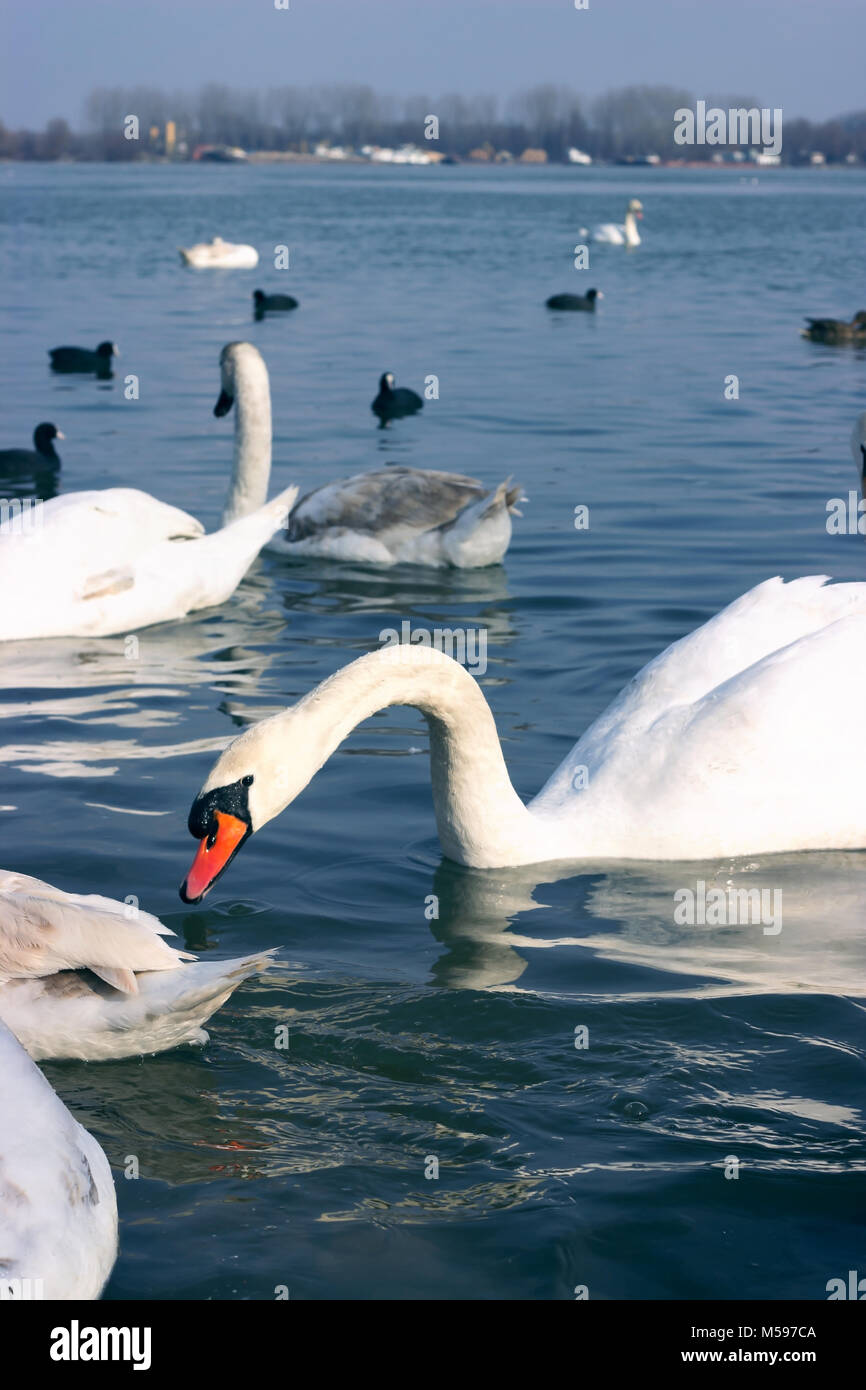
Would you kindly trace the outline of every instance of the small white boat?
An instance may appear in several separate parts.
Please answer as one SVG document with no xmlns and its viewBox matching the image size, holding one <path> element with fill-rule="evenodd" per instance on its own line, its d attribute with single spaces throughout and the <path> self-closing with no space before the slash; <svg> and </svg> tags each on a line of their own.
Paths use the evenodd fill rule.
<svg viewBox="0 0 866 1390">
<path fill-rule="evenodd" d="M 217 235 L 210 243 L 200 243 L 188 248 L 178 247 L 183 263 L 194 268 L 252 268 L 256 266 L 259 258 L 258 253 L 252 245 L 228 243 Z"/>
</svg>

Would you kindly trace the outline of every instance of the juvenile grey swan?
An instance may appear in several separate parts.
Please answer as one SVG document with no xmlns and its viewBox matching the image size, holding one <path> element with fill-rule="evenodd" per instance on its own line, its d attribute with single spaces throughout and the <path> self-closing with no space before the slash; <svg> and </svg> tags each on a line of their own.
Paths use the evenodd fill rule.
<svg viewBox="0 0 866 1390">
<path fill-rule="evenodd" d="M 307 493 L 291 508 L 286 529 L 271 540 L 266 549 L 290 559 L 311 557 L 386 566 L 404 563 L 434 567 L 477 568 L 500 562 L 511 540 L 511 516 L 521 491 L 507 480 L 490 490 L 474 478 L 433 470 L 389 467 L 330 482 Z M 267 493 L 271 468 L 271 405 L 267 368 L 258 350 L 251 343 L 229 343 L 221 354 L 222 388 L 214 412 L 219 418 L 235 407 L 235 477 L 244 479 L 243 487 L 234 489 L 224 514 L 224 523 L 242 516 L 259 505 Z"/>
</svg>

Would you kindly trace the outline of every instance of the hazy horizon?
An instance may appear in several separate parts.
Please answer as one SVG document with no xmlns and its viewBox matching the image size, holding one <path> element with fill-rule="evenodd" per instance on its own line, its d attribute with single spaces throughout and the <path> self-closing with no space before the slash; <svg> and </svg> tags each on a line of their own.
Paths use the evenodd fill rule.
<svg viewBox="0 0 866 1390">
<path fill-rule="evenodd" d="M 685 87 L 701 98 L 736 93 L 783 110 L 786 118 L 824 119 L 866 107 L 862 62 L 866 44 L 866 7 L 861 0 L 827 0 L 818 8 L 809 0 L 739 0 L 696 10 L 693 0 L 589 0 L 589 10 L 576 11 L 572 0 L 436 0 L 435 5 L 418 0 L 289 0 L 289 10 L 275 10 L 274 0 L 152 0 L 139 6 L 119 6 L 112 0 L 28 0 L 27 8 L 8 9 L 0 118 L 7 127 L 39 129 L 57 115 L 81 129 L 85 97 L 96 87 L 151 86 L 190 93 L 209 81 L 245 88 L 356 82 L 396 95 L 490 94 L 503 98 L 543 81 L 570 86 L 589 101 L 612 87 L 641 83 Z"/>
</svg>

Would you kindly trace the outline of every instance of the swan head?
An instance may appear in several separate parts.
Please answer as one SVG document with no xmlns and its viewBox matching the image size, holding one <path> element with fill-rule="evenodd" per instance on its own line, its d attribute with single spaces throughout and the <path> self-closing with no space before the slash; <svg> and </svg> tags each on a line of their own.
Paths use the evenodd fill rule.
<svg viewBox="0 0 866 1390">
<path fill-rule="evenodd" d="M 386 372 L 381 376 L 379 384 L 380 391 L 390 391 L 394 389 L 395 381 L 395 375 L 391 372 Z"/>
<path fill-rule="evenodd" d="M 264 293 L 261 289 L 255 289 L 253 292 L 253 298 L 256 305 L 262 304 L 266 297 Z"/>
<path fill-rule="evenodd" d="M 247 840 L 294 802 L 345 736 L 363 718 L 397 700 L 388 697 L 396 678 L 402 694 L 421 669 L 426 674 L 432 664 L 467 677 L 457 662 L 431 648 L 396 645 L 370 652 L 335 673 L 291 706 L 247 728 L 222 751 L 192 805 L 188 821 L 189 832 L 199 842 L 192 865 L 179 892 L 183 901 L 198 904 L 227 868 Z"/>
<path fill-rule="evenodd" d="M 866 488 L 866 412 L 862 412 L 855 422 L 851 436 L 851 450 L 860 476 L 863 481 L 864 488 Z"/>
<path fill-rule="evenodd" d="M 192 865 L 180 891 L 181 899 L 188 903 L 199 903 L 231 862 L 244 842 L 253 832 L 252 818 L 249 803 L 249 792 L 255 781 L 254 774 L 247 774 L 233 782 L 201 792 L 194 802 L 189 815 L 188 824 L 190 833 L 200 842 Z"/>
<path fill-rule="evenodd" d="M 180 891 L 182 901 L 198 904 L 231 863 L 245 842 L 298 796 L 327 757 L 327 749 L 304 719 L 305 701 L 249 728 L 221 753 L 191 808 L 188 820 L 189 833 L 199 842 L 193 862 Z M 276 737 L 289 754 L 282 759 L 275 757 L 271 739 Z"/>
<path fill-rule="evenodd" d="M 632 198 L 628 205 L 627 212 L 637 218 L 642 220 L 643 212 L 642 203 L 637 198 Z"/>
<path fill-rule="evenodd" d="M 250 342 L 240 341 L 224 345 L 220 357 L 221 390 L 214 408 L 214 415 L 218 418 L 225 416 L 231 409 L 238 394 L 239 382 L 245 372 L 266 373 L 265 363 L 258 350 Z"/>
<path fill-rule="evenodd" d="M 96 349 L 96 354 L 102 358 L 109 359 L 113 356 L 120 357 L 119 348 L 115 343 L 106 340 L 100 343 Z"/>
</svg>

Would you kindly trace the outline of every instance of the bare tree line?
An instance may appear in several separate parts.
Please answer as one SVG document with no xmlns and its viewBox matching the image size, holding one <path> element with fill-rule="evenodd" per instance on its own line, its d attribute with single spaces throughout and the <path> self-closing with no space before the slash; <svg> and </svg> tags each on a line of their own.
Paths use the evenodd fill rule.
<svg viewBox="0 0 866 1390">
<path fill-rule="evenodd" d="M 694 94 L 677 88 L 645 85 L 619 88 L 589 102 L 571 89 L 551 84 L 537 86 L 506 100 L 487 95 L 396 96 L 379 94 L 364 84 L 273 88 L 266 91 L 242 91 L 211 82 L 195 93 L 168 93 L 155 87 L 99 88 L 92 92 L 84 104 L 84 128 L 76 133 L 62 118 L 50 121 L 43 132 L 11 131 L 0 123 L 0 157 L 27 159 L 71 158 L 125 160 L 140 157 L 152 126 L 163 132 L 167 121 L 174 121 L 178 139 L 189 151 L 202 144 L 236 145 L 252 151 L 309 151 L 321 140 L 346 146 L 424 144 L 425 118 L 435 114 L 439 122 L 438 151 L 463 158 L 476 149 L 508 150 L 518 156 L 526 148 L 544 149 L 550 159 L 563 160 L 574 146 L 601 160 L 655 154 L 663 158 L 709 159 L 716 150 L 710 146 L 681 147 L 673 143 L 674 111 L 695 106 Z M 822 122 L 794 119 L 784 121 L 783 161 L 797 163 L 818 150 L 831 162 L 851 156 L 866 159 L 866 110 Z M 708 103 L 724 108 L 760 106 L 753 97 L 707 97 Z M 124 138 L 124 120 L 137 115 L 142 135 L 138 142 Z"/>
</svg>

